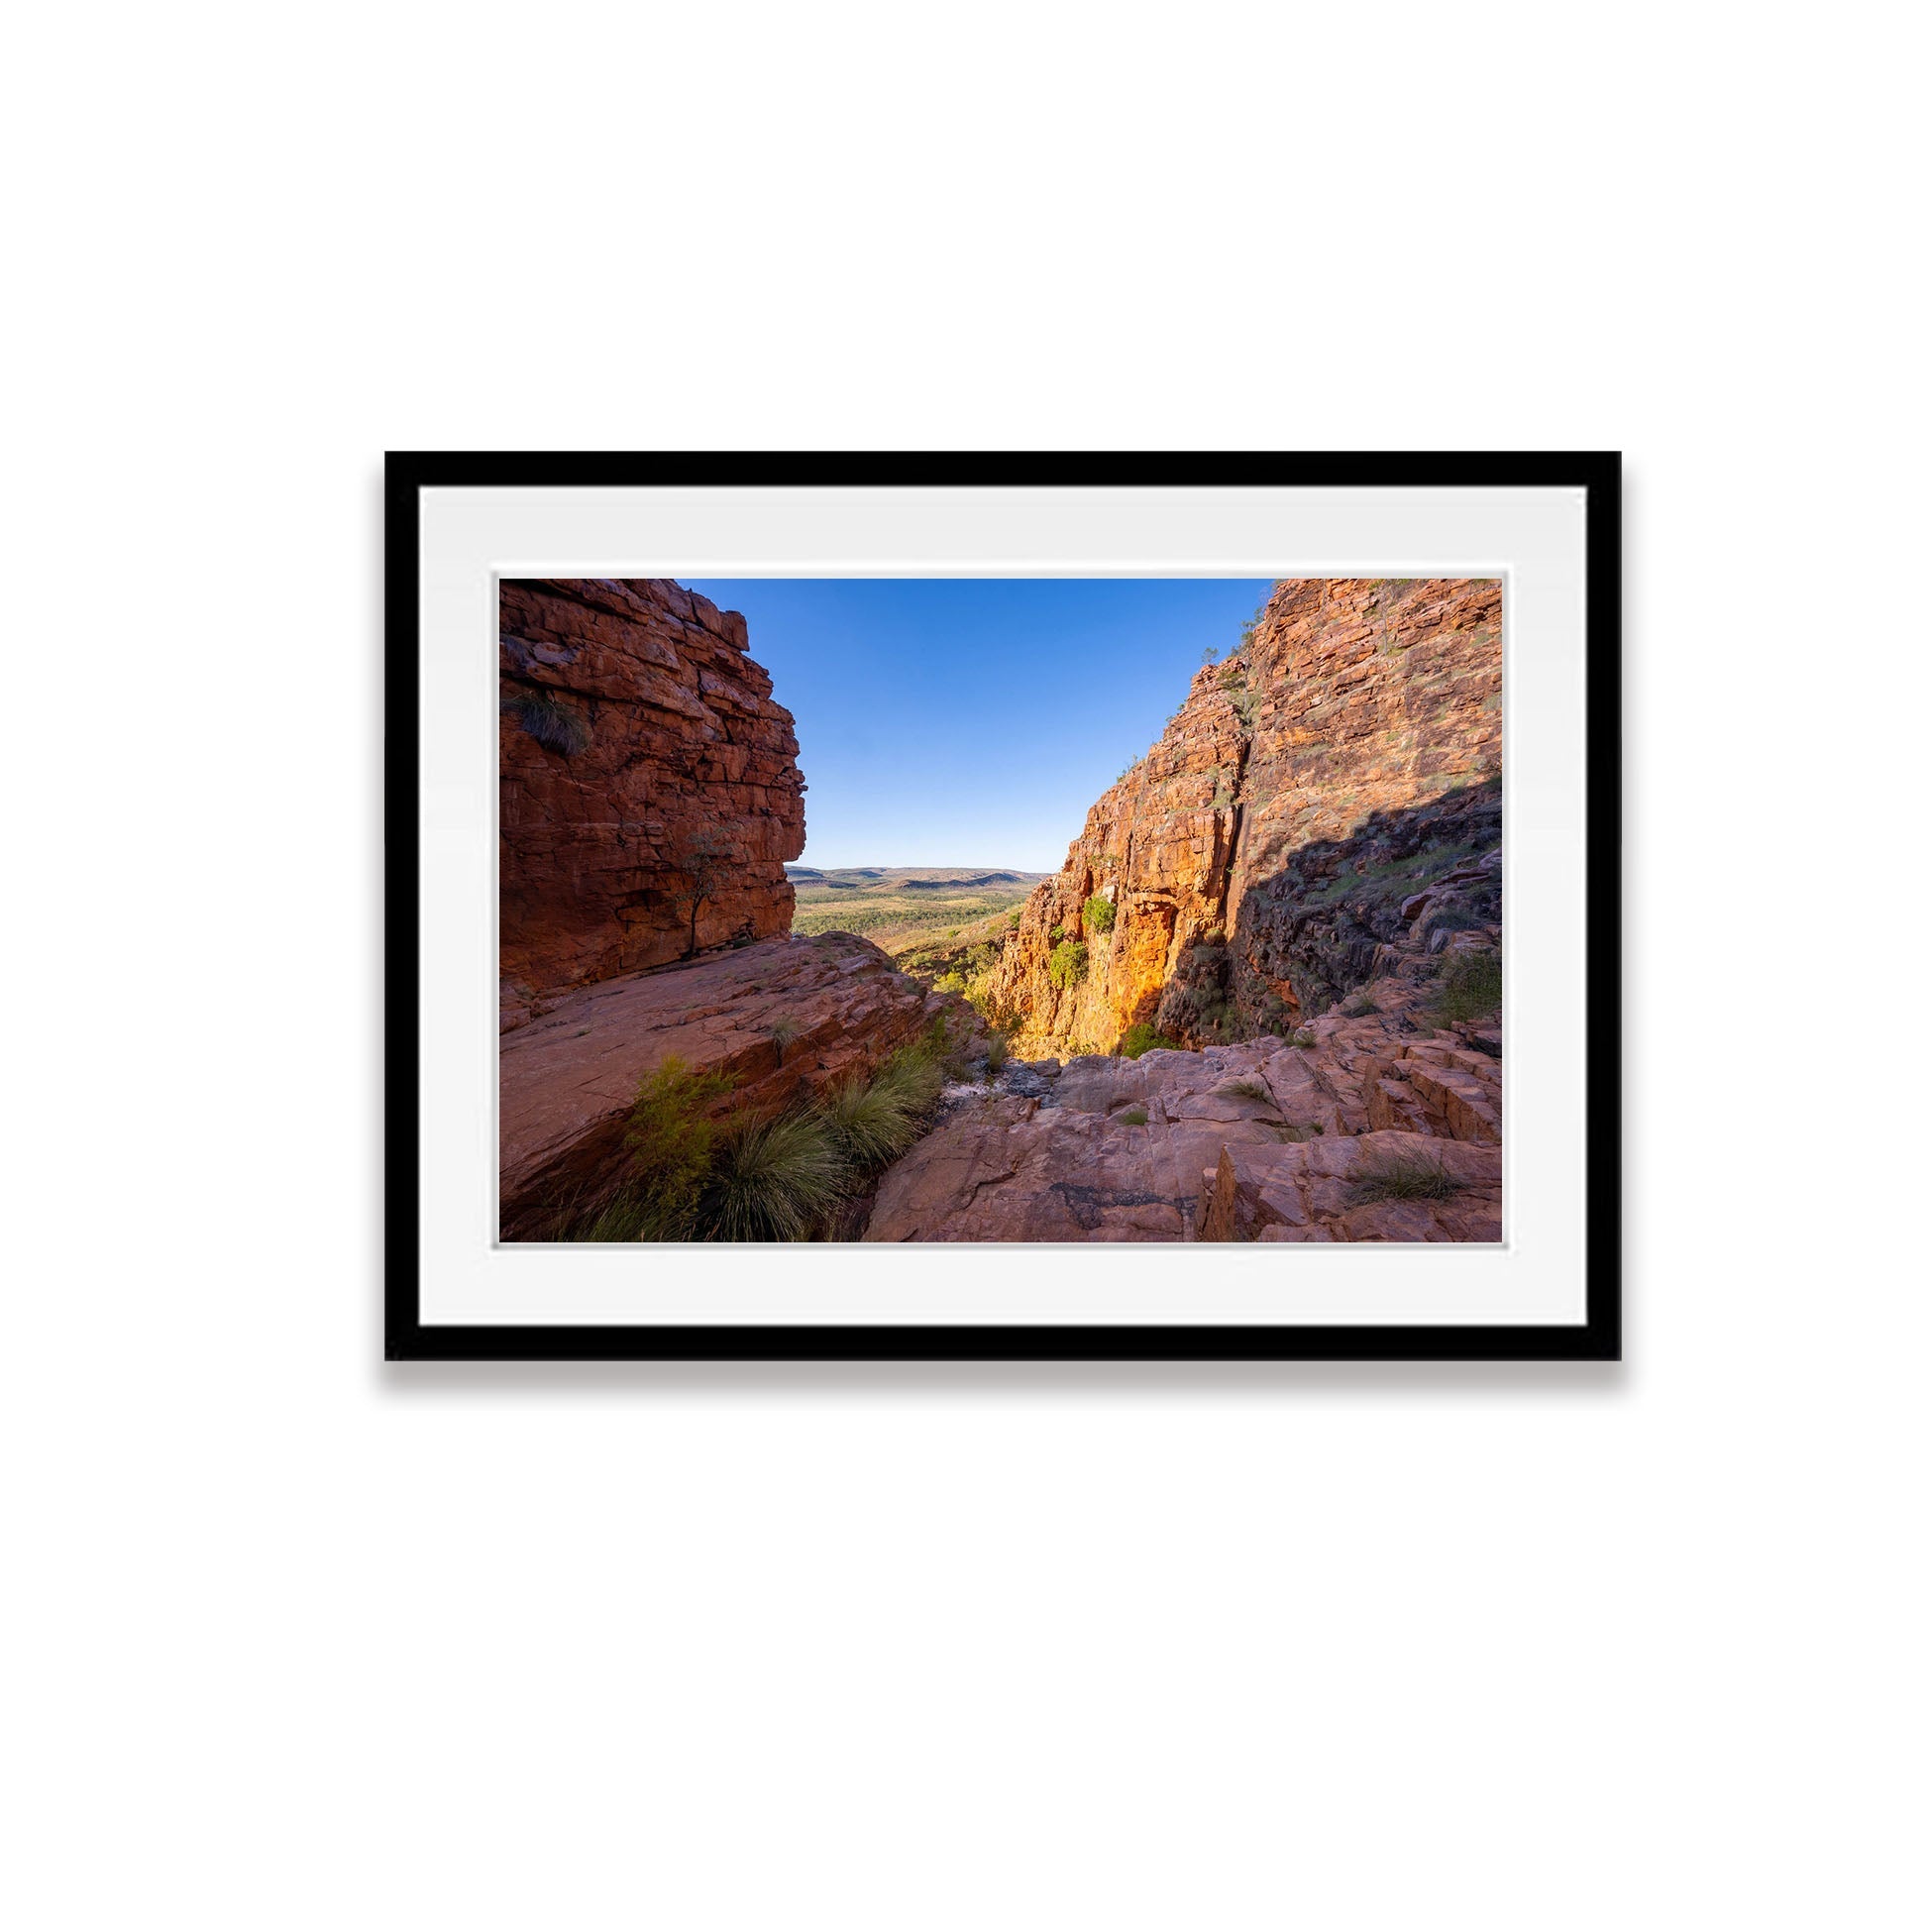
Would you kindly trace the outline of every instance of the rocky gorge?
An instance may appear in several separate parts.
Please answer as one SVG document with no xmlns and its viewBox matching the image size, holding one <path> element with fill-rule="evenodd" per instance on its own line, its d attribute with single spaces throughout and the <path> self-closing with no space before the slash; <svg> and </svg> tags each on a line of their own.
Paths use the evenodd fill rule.
<svg viewBox="0 0 1932 1932">
<path fill-rule="evenodd" d="M 918 1241 L 1496 1240 L 1501 1231 L 1501 585 L 1487 580 L 1309 580 L 1278 583 L 1233 652 L 1199 670 L 1161 737 L 1092 807 L 1061 868 L 955 957 L 897 960 L 853 933 L 795 934 L 785 864 L 804 849 L 804 784 L 793 721 L 749 652 L 744 619 L 672 583 L 550 580 L 502 585 L 502 975 L 500 1232 L 504 1239 L 656 1237 L 699 1224 L 589 1213 L 675 1170 L 698 1200 L 708 1162 L 818 1133 L 846 1151 L 796 1216 L 743 1224 L 774 1237 Z M 893 1132 L 863 1128 L 868 1109 L 892 1115 Z"/>
<path fill-rule="evenodd" d="M 1021 1050 L 1081 1045 L 1109 1052 L 1135 1023 L 1183 1045 L 1202 1045 L 1267 1025 L 1293 1027 L 1375 975 L 1383 948 L 1414 928 L 1440 951 L 1434 932 L 1499 925 L 1501 865 L 1480 866 L 1501 840 L 1501 584 L 1491 581 L 1318 580 L 1280 584 L 1236 652 L 1200 670 L 1160 740 L 1094 805 L 1057 877 L 1035 891 L 987 983 L 987 998 L 1014 1026 Z"/>
</svg>

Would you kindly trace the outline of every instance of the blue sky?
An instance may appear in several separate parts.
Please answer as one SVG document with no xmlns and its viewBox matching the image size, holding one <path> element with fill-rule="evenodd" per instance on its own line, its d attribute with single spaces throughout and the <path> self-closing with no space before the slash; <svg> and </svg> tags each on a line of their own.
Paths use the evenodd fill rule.
<svg viewBox="0 0 1932 1932">
<path fill-rule="evenodd" d="M 807 865 L 1010 866 L 1038 872 L 1057 869 L 1096 798 L 1157 739 L 1209 644 L 1225 652 L 1270 588 L 1268 580 L 680 580 L 748 619 L 750 655 L 773 676 L 775 698 L 795 714 L 806 786 Z"/>
</svg>

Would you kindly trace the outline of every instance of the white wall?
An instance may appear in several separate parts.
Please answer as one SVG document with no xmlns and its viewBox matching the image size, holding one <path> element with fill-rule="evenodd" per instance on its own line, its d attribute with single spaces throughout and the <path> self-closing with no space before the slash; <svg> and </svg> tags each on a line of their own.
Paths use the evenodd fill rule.
<svg viewBox="0 0 1932 1932">
<path fill-rule="evenodd" d="M 1927 1328 L 1918 1054 L 1925 405 L 1907 174 L 1911 57 L 1877 6 L 1737 36 L 1717 8 L 1072 9 L 48 9 L 16 31 L 8 431 L 12 1288 L 5 1361 L 7 1921 L 25 1926 L 254 1928 L 1321 1928 L 1889 1927 L 1924 1922 L 1923 1463 Z M 1625 447 L 1629 455 L 1631 1364 L 1577 1370 L 384 1371 L 376 1362 L 378 453 L 459 447 Z"/>
</svg>

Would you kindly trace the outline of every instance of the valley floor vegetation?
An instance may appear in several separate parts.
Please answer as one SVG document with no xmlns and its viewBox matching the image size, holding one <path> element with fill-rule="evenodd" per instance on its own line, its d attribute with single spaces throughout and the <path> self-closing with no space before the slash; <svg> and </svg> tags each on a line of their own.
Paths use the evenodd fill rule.
<svg viewBox="0 0 1932 1932">
<path fill-rule="evenodd" d="M 641 1084 L 625 1130 L 623 1170 L 595 1199 L 575 1201 L 563 1214 L 552 1238 L 569 1241 L 792 1241 L 853 1238 L 862 1226 L 866 1192 L 879 1173 L 925 1132 L 946 1079 L 962 1070 L 961 1057 L 940 1019 L 917 1040 L 900 1049 L 869 1079 L 856 1076 L 820 1099 L 762 1117 L 740 1109 L 717 1119 L 713 1108 L 733 1087 L 729 1076 L 695 1071 L 669 1057 Z"/>
<path fill-rule="evenodd" d="M 868 938 L 895 956 L 923 943 L 942 942 L 1020 906 L 1040 876 L 1005 869 L 977 872 L 927 868 L 858 868 L 836 872 L 795 867 L 787 869 L 797 897 L 792 930 L 806 936 L 844 930 Z"/>
</svg>

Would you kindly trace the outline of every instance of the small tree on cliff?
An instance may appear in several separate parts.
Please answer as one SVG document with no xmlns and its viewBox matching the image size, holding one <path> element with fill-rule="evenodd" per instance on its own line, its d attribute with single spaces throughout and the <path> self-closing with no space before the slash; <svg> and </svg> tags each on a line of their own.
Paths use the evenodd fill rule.
<svg viewBox="0 0 1932 1932">
<path fill-rule="evenodd" d="M 689 922 L 689 942 L 683 957 L 694 958 L 698 948 L 698 920 L 702 909 L 716 900 L 727 877 L 732 855 L 729 841 L 715 829 L 707 828 L 688 834 L 673 848 L 672 862 L 680 879 L 671 896 L 672 903 Z"/>
</svg>

